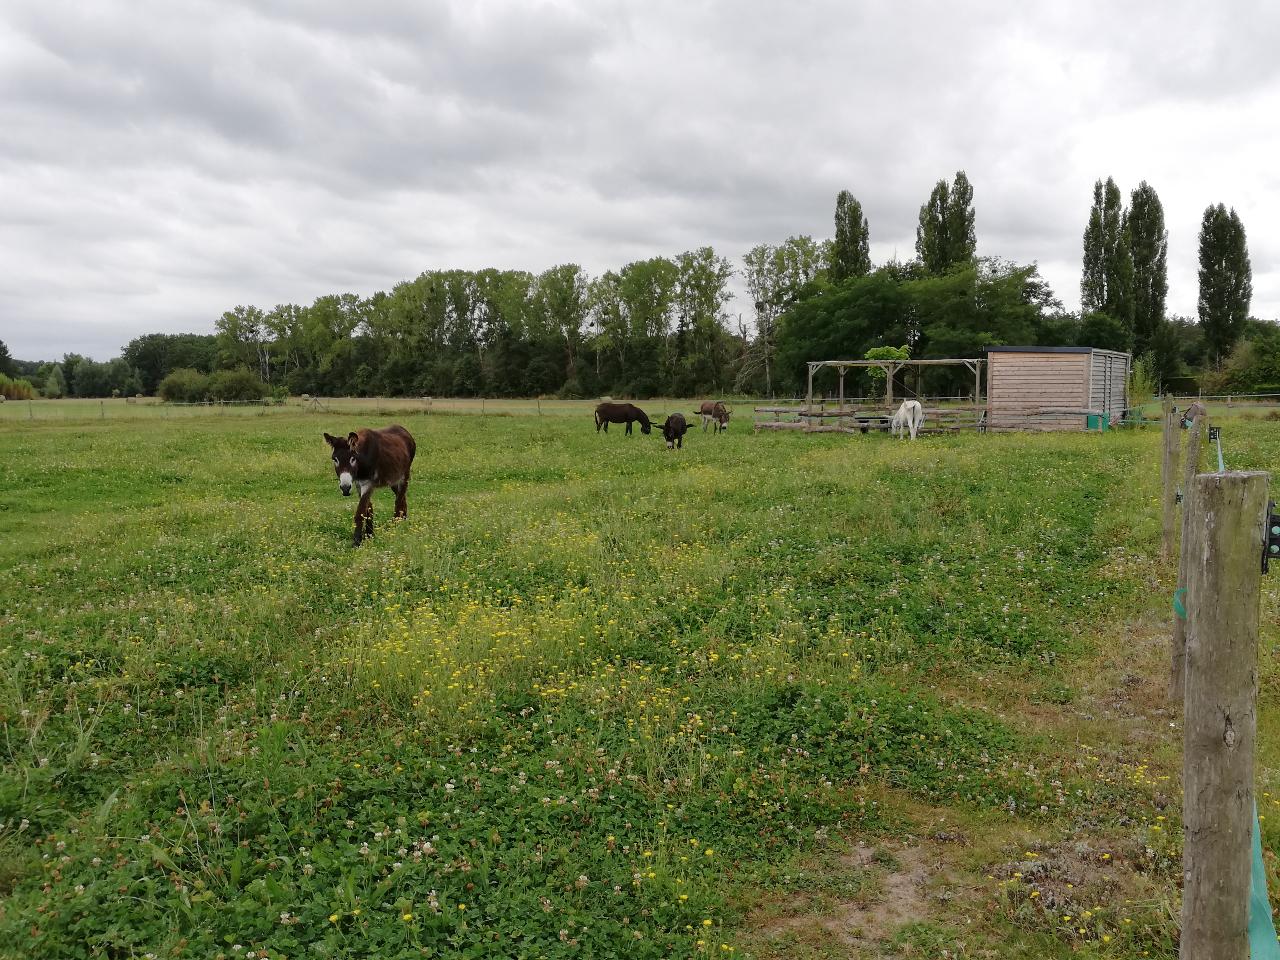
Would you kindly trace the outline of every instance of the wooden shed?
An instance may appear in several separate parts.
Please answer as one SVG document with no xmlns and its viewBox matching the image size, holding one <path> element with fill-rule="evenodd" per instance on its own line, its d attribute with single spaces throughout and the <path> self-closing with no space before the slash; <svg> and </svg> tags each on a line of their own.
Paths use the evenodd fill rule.
<svg viewBox="0 0 1280 960">
<path fill-rule="evenodd" d="M 1127 406 L 1127 386 L 1131 355 L 1123 352 L 1084 347 L 1061 347 L 1009 346 L 989 348 L 987 374 L 987 424 L 990 429 L 1070 430 L 1101 429 L 1122 419 Z"/>
</svg>

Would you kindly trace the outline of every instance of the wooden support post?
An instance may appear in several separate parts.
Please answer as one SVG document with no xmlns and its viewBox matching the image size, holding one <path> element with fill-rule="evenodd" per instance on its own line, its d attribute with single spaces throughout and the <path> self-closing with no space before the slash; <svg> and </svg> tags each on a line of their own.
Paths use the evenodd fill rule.
<svg viewBox="0 0 1280 960">
<path fill-rule="evenodd" d="M 806 406 L 807 413 L 812 411 L 813 401 L 813 382 L 814 368 L 812 362 L 808 366 L 808 380 Z M 806 429 L 812 426 L 812 418 L 806 418 L 805 423 Z"/>
<path fill-rule="evenodd" d="M 1161 556 L 1165 561 L 1172 557 L 1174 538 L 1178 457 L 1180 451 L 1179 428 L 1171 398 L 1166 396 L 1163 402 L 1163 420 L 1162 491 L 1162 535 Z"/>
<path fill-rule="evenodd" d="M 838 395 L 839 399 L 839 408 L 840 412 L 843 412 L 845 403 L 844 386 L 845 374 L 845 367 L 839 367 L 839 391 Z"/>
<path fill-rule="evenodd" d="M 1188 547 L 1193 506 L 1193 492 L 1194 480 L 1199 470 L 1202 426 L 1204 418 L 1201 414 L 1193 420 L 1190 430 L 1185 457 L 1182 483 L 1183 496 L 1178 578 L 1176 586 L 1180 590 L 1186 589 L 1189 557 Z M 1185 672 L 1186 620 L 1175 613 L 1173 624 L 1169 697 L 1174 704 L 1181 704 L 1184 694 Z"/>
<path fill-rule="evenodd" d="M 1184 736 L 1184 873 L 1180 960 L 1250 960 L 1247 934 L 1254 794 L 1253 789 L 1262 538 L 1269 476 L 1262 472 L 1230 472 L 1197 475 L 1192 484 L 1190 535 L 1185 547 L 1189 557 Z"/>
<path fill-rule="evenodd" d="M 975 378 L 975 382 L 974 403 L 977 408 L 981 403 L 981 362 L 975 362 L 973 366 Z"/>
<path fill-rule="evenodd" d="M 894 398 L 893 389 L 893 379 L 896 372 L 893 363 L 888 363 L 882 367 L 886 372 L 886 387 L 885 402 L 887 406 L 892 407 Z"/>
</svg>

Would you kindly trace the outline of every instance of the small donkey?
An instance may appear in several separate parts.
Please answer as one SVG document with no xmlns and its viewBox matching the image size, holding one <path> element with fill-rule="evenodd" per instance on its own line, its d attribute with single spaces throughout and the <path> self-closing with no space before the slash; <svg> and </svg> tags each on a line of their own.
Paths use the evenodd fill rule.
<svg viewBox="0 0 1280 960">
<path fill-rule="evenodd" d="M 412 464 L 416 451 L 416 444 L 410 433 L 402 426 L 394 425 L 384 429 L 363 429 L 348 434 L 345 439 L 324 433 L 324 437 L 332 449 L 332 458 L 342 496 L 350 496 L 353 484 L 359 487 L 360 499 L 355 514 L 354 545 L 359 546 L 364 538 L 373 534 L 373 510 L 371 497 L 375 488 L 390 487 L 395 493 L 395 518 L 407 517 L 406 493 Z"/>
</svg>

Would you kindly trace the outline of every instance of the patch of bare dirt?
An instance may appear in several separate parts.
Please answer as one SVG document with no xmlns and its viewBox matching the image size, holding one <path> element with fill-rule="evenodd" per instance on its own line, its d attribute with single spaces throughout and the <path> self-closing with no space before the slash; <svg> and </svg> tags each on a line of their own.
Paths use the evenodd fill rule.
<svg viewBox="0 0 1280 960">
<path fill-rule="evenodd" d="M 850 948 L 852 956 L 858 956 L 857 948 L 868 948 L 887 940 L 904 925 L 928 919 L 931 899 L 940 893 L 944 900 L 950 895 L 938 889 L 950 881 L 950 875 L 944 871 L 942 859 L 932 844 L 879 849 L 859 843 L 842 861 L 849 870 L 868 872 L 875 878 L 866 896 L 839 902 L 833 908 L 817 913 L 808 912 L 808 903 L 796 902 L 792 907 L 805 912 L 757 922 L 757 935 L 766 942 L 790 937 L 803 941 L 821 940 Z M 948 833 L 941 840 L 956 842 L 957 836 Z"/>
</svg>

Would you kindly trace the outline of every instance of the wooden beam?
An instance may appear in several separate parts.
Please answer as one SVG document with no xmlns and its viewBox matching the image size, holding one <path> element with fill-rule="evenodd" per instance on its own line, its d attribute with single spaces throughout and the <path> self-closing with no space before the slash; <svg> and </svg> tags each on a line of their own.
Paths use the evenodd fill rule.
<svg viewBox="0 0 1280 960">
<path fill-rule="evenodd" d="M 1176 587 L 1185 593 L 1189 560 L 1187 547 L 1194 507 L 1192 503 L 1194 480 L 1199 470 L 1202 422 L 1204 418 L 1202 414 L 1193 420 L 1188 439 L 1182 482 L 1183 501 L 1182 505 L 1181 544 L 1178 575 Z M 1186 619 L 1175 612 L 1173 623 L 1169 696 L 1175 704 L 1181 703 L 1184 693 L 1185 669 Z"/>
</svg>

